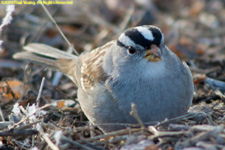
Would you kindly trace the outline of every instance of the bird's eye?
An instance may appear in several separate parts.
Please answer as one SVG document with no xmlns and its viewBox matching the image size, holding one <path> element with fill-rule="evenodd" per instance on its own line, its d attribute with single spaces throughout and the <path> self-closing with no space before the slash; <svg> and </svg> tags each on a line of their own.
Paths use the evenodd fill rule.
<svg viewBox="0 0 225 150">
<path fill-rule="evenodd" d="M 131 46 L 129 46 L 128 49 L 128 53 L 131 54 L 135 54 L 136 52 L 136 48 L 135 48 Z"/>
</svg>

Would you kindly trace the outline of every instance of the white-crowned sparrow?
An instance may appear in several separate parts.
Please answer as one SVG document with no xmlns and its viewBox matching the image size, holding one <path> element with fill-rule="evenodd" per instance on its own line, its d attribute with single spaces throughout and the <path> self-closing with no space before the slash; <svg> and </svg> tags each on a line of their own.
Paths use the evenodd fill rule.
<svg viewBox="0 0 225 150">
<path fill-rule="evenodd" d="M 193 85 L 192 76 L 189 69 L 186 64 L 181 62 L 179 58 L 165 46 L 163 34 L 159 28 L 152 26 L 138 26 L 127 30 L 120 35 L 119 38 L 104 45 L 88 53 L 78 56 L 72 55 L 46 45 L 32 43 L 23 48 L 27 51 L 14 54 L 15 59 L 26 59 L 40 63 L 62 72 L 75 82 L 78 87 L 78 99 L 82 109 L 89 120 L 94 124 L 98 125 L 104 132 L 108 132 L 124 128 L 124 126 L 116 125 L 104 125 L 104 123 L 137 123 L 135 119 L 130 114 L 132 101 L 137 105 L 137 110 L 141 120 L 145 123 L 161 121 L 167 118 L 173 118 L 185 114 L 192 103 L 193 91 Z"/>
</svg>

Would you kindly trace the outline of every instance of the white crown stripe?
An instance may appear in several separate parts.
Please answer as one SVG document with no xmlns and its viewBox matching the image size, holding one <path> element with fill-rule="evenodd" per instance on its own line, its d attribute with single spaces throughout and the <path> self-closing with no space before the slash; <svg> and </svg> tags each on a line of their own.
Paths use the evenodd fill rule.
<svg viewBox="0 0 225 150">
<path fill-rule="evenodd" d="M 142 34 L 144 38 L 148 40 L 153 41 L 154 39 L 152 32 L 147 28 L 142 26 L 138 27 L 134 27 L 141 33 L 139 34 Z"/>
<path fill-rule="evenodd" d="M 132 44 L 132 45 L 136 45 L 135 44 L 129 37 L 124 34 L 126 33 L 122 33 L 119 38 L 118 40 L 126 46 L 128 46 Z"/>
</svg>

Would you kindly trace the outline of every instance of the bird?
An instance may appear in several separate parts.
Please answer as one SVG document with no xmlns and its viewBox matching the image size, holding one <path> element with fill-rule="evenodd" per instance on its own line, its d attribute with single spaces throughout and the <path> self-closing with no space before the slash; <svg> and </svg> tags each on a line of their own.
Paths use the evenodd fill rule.
<svg viewBox="0 0 225 150">
<path fill-rule="evenodd" d="M 77 98 L 82 110 L 88 119 L 92 124 L 97 126 L 105 133 L 115 131 L 126 128 L 128 124 L 137 124 L 137 120 L 130 115 L 132 102 L 136 105 L 138 115 L 141 121 L 146 125 L 153 122 L 156 123 L 168 119 L 177 117 L 186 114 L 192 103 L 194 86 L 192 75 L 186 63 L 181 60 L 165 45 L 164 36 L 160 28 L 152 25 L 144 25 L 129 28 L 120 34 L 116 39 L 109 42 L 104 45 L 84 54 L 77 55 L 69 54 L 53 47 L 44 44 L 36 43 L 31 43 L 25 46 L 24 51 L 14 54 L 14 59 L 23 59 L 35 62 L 59 71 L 63 73 L 75 83 L 78 87 Z"/>
</svg>

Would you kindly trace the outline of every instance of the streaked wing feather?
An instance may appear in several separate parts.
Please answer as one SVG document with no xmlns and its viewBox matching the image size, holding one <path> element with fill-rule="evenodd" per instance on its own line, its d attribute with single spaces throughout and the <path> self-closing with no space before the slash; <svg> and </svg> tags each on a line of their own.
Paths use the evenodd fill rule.
<svg viewBox="0 0 225 150">
<path fill-rule="evenodd" d="M 107 78 L 107 76 L 103 69 L 103 59 L 106 52 L 110 47 L 112 45 L 113 41 L 112 41 L 108 43 L 82 56 L 81 77 L 81 82 L 82 88 L 86 91 L 88 91 L 94 88 L 94 84 L 97 82 L 99 83 L 104 82 Z"/>
</svg>

